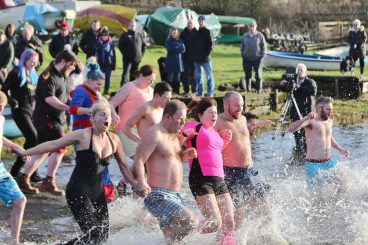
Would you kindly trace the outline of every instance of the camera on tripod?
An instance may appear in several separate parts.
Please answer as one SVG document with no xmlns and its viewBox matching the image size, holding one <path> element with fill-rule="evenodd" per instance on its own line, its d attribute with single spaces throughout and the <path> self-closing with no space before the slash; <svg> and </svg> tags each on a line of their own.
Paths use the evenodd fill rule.
<svg viewBox="0 0 368 245">
<path fill-rule="evenodd" d="M 299 88 L 300 87 L 297 81 L 298 74 L 295 73 L 295 68 L 291 67 L 288 67 L 284 76 L 285 76 L 284 78 L 287 82 L 284 87 L 284 91 L 287 92 L 292 92 Z"/>
</svg>

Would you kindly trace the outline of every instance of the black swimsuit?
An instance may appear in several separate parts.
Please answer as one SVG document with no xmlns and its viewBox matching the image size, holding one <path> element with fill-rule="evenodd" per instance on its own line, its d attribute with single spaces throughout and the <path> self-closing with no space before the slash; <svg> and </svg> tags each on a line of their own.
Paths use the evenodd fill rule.
<svg viewBox="0 0 368 245">
<path fill-rule="evenodd" d="M 75 239 L 66 244 L 99 244 L 108 239 L 109 222 L 107 202 L 102 187 L 103 174 L 110 162 L 113 154 L 105 158 L 101 159 L 97 153 L 93 151 L 93 128 L 91 134 L 91 139 L 89 149 L 76 151 L 76 165 L 66 188 L 66 198 L 70 209 L 84 234 L 81 238 Z M 109 133 L 107 133 L 112 148 L 113 150 L 113 144 Z"/>
</svg>

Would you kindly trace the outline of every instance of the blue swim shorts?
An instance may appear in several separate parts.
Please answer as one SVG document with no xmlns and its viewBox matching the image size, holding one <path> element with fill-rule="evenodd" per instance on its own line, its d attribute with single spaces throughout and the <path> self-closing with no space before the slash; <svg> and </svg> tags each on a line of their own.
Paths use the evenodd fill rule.
<svg viewBox="0 0 368 245">
<path fill-rule="evenodd" d="M 0 198 L 4 201 L 7 206 L 11 205 L 13 200 L 24 197 L 24 195 L 19 188 L 15 180 L 5 168 L 3 163 L 1 161 L 0 164 Z"/>
<path fill-rule="evenodd" d="M 177 192 L 172 191 L 168 189 L 153 187 L 149 195 L 145 198 L 144 202 L 149 212 L 158 219 L 159 223 L 161 229 L 169 225 L 174 216 L 178 214 L 182 210 L 185 208 L 181 200 L 181 195 Z"/>
<path fill-rule="evenodd" d="M 253 168 L 228 167 L 227 167 L 224 167 L 225 179 L 227 186 L 233 200 L 235 208 L 239 208 L 243 206 L 248 202 L 249 198 L 255 198 L 260 199 L 264 197 L 266 193 L 270 190 L 270 186 L 267 184 L 261 182 L 257 177 L 258 171 Z"/>
<path fill-rule="evenodd" d="M 305 165 L 305 172 L 307 180 L 308 185 L 311 186 L 315 185 L 319 185 L 321 181 L 322 180 L 318 178 L 318 176 L 321 170 L 327 170 L 331 169 L 336 166 L 337 162 L 336 160 L 330 159 L 323 162 L 313 162 L 313 160 L 308 161 L 308 159 L 307 158 Z M 321 176 L 322 178 L 324 177 L 322 176 Z"/>
</svg>

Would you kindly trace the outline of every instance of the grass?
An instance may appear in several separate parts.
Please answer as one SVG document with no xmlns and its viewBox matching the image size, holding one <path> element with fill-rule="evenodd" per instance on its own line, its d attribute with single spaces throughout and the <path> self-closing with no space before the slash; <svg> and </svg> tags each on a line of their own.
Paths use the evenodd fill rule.
<svg viewBox="0 0 368 245">
<path fill-rule="evenodd" d="M 238 82 L 240 78 L 244 75 L 242 67 L 242 60 L 240 54 L 240 49 L 239 45 L 215 45 L 212 57 L 213 70 L 216 83 L 216 87 L 221 84 Z M 360 99 L 347 101 L 339 100 L 335 100 L 334 107 L 334 115 L 336 123 L 342 125 L 361 123 L 368 123 L 368 96 L 364 95 Z M 268 95 L 264 94 L 260 96 L 254 95 L 246 95 L 246 110 L 250 110 L 255 111 L 259 114 L 261 119 L 266 118 L 275 121 L 279 118 L 279 112 L 271 112 L 268 108 Z M 152 64 L 158 68 L 157 59 L 162 56 L 166 56 L 166 52 L 165 47 L 157 46 L 148 47 L 140 65 L 147 64 Z M 117 59 L 117 69 L 112 73 L 111 84 L 111 92 L 117 91 L 120 86 L 120 82 L 122 71 L 122 59 L 120 51 L 116 49 Z M 263 77 L 266 83 L 272 81 L 280 79 L 284 70 L 271 70 L 265 69 L 263 73 Z M 48 52 L 48 46 L 45 44 L 44 49 L 45 53 L 44 62 L 40 70 L 44 70 L 51 61 L 51 57 Z M 330 71 L 326 72 L 318 71 L 309 71 L 308 74 L 319 75 L 340 75 L 338 71 Z M 2 155 L 2 159 L 11 159 L 16 157 L 3 148 Z M 20 137 L 12 140 L 21 145 L 24 143 L 24 138 Z M 85 62 L 85 54 L 81 52 L 77 55 L 81 61 Z M 222 96 L 225 92 L 216 91 L 215 96 Z"/>
</svg>

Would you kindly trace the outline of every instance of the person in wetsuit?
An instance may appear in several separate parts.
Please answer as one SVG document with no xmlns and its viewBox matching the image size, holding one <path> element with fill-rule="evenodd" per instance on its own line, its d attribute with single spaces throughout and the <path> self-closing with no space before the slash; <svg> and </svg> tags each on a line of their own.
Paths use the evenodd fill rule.
<svg viewBox="0 0 368 245">
<path fill-rule="evenodd" d="M 187 147 L 194 147 L 197 151 L 198 157 L 189 162 L 190 167 L 189 180 L 189 186 L 202 214 L 206 220 L 205 225 L 202 229 L 203 234 L 218 231 L 221 233 L 220 244 L 235 244 L 235 233 L 234 210 L 230 194 L 224 179 L 223 161 L 221 151 L 231 139 L 232 135 L 231 130 L 226 129 L 218 132 L 214 129 L 217 118 L 217 109 L 216 101 L 212 98 L 202 98 L 199 102 L 194 101 L 188 106 L 189 110 L 194 107 L 194 112 L 195 121 L 191 122 L 184 126 L 182 133 L 186 138 Z"/>
<path fill-rule="evenodd" d="M 9 74 L 2 87 L 2 90 L 8 98 L 9 103 L 14 121 L 22 133 L 25 138 L 24 148 L 27 149 L 36 145 L 37 139 L 37 132 L 32 122 L 32 116 L 34 109 L 34 101 L 35 93 L 38 77 L 37 73 L 35 69 L 38 64 L 39 57 L 37 52 L 31 49 L 26 49 L 22 54 L 20 59 L 19 66 L 15 67 Z M 18 156 L 12 167 L 10 172 L 13 177 L 17 177 L 21 168 L 24 166 L 24 160 Z M 38 182 L 43 181 L 36 170 L 32 175 L 30 179 L 33 182 Z"/>
<path fill-rule="evenodd" d="M 91 111 L 91 117 L 92 127 L 74 131 L 63 137 L 57 140 L 46 142 L 25 151 L 17 152 L 21 155 L 32 155 L 41 154 L 45 152 L 51 152 L 59 148 L 74 144 L 76 149 L 76 164 L 66 189 L 66 198 L 69 207 L 84 234 L 80 237 L 74 239 L 65 244 L 100 244 L 108 239 L 109 225 L 107 201 L 102 189 L 102 182 L 104 170 L 110 163 L 114 155 L 118 163 L 121 172 L 134 187 L 136 182 L 126 162 L 122 146 L 116 134 L 108 132 L 111 122 L 111 110 L 110 106 L 106 100 L 101 99 L 101 101 L 93 105 Z"/>
</svg>

